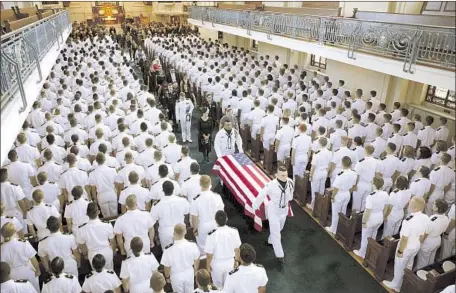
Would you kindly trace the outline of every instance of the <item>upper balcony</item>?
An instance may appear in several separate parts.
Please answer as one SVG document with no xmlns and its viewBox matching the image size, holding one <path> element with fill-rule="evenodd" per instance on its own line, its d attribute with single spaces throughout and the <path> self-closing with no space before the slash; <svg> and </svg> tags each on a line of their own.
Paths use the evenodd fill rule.
<svg viewBox="0 0 456 293">
<path fill-rule="evenodd" d="M 11 32 L 1 35 L 0 84 L 1 135 L 1 162 L 4 160 L 32 106 L 37 97 L 61 50 L 72 29 L 67 10 L 56 13 Z"/>
<path fill-rule="evenodd" d="M 192 24 L 248 37 L 265 42 L 299 51 L 303 51 L 361 67 L 420 82 L 448 88 L 454 90 L 455 86 L 454 82 L 456 65 L 456 56 L 454 19 L 451 26 L 444 26 L 413 24 L 404 24 L 397 22 L 385 22 L 333 16 L 322 16 L 251 10 L 233 10 L 210 7 L 199 7 L 193 6 L 190 11 L 189 20 Z"/>
</svg>

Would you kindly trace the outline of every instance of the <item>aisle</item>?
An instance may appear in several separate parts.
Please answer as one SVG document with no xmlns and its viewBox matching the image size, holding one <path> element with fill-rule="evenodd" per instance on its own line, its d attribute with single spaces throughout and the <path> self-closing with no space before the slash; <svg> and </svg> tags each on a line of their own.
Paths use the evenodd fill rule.
<svg viewBox="0 0 456 293">
<path fill-rule="evenodd" d="M 241 237 L 242 242 L 247 242 L 253 245 L 257 252 L 257 263 L 261 264 L 266 268 L 269 280 L 266 292 L 275 293 L 323 293 L 327 292 L 336 293 L 367 293 L 386 292 L 380 285 L 297 205 L 293 202 L 294 217 L 288 219 L 282 234 L 282 241 L 287 262 L 284 266 L 277 264 L 272 248 L 263 245 L 268 236 L 267 228 L 261 233 L 256 232 L 250 222 L 239 212 L 237 208 L 222 196 L 225 204 L 225 210 L 228 215 L 228 225 L 238 229 Z M 197 123 L 200 113 L 195 109 L 192 121 L 192 138 L 193 142 L 189 144 L 191 157 L 198 161 L 202 161 L 202 154 L 198 152 L 197 143 Z M 210 155 L 210 163 L 201 164 L 202 174 L 209 174 L 213 180 L 214 191 L 221 193 L 221 189 L 218 177 L 209 173 L 217 157 L 213 151 Z M 181 143 L 180 132 L 177 137 Z"/>
</svg>

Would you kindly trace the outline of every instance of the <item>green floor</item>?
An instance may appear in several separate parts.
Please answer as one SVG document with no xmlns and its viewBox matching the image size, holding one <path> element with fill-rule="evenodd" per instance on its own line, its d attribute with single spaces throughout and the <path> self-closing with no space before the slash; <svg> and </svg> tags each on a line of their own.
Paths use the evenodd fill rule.
<svg viewBox="0 0 456 293">
<path fill-rule="evenodd" d="M 343 293 L 354 293 L 387 292 L 317 224 L 295 203 L 293 203 L 294 217 L 288 218 L 282 233 L 282 241 L 287 263 L 283 265 L 277 264 L 272 248 L 263 245 L 269 235 L 267 228 L 260 233 L 253 229 L 252 221 L 244 216 L 240 210 L 223 196 L 225 203 L 225 210 L 228 214 L 229 220 L 229 225 L 238 229 L 241 237 L 242 242 L 247 242 L 254 246 L 257 252 L 257 263 L 261 264 L 266 268 L 269 280 L 266 292 L 275 293 L 320 292 Z M 191 157 L 198 161 L 202 161 L 202 156 L 197 149 L 197 136 L 196 123 L 198 114 L 196 109 L 193 119 L 192 135 L 193 143 L 189 144 Z M 211 163 L 201 164 L 202 173 L 209 174 L 215 161 L 215 153 L 211 152 Z M 220 194 L 221 190 L 218 177 L 212 175 L 214 189 Z M 180 141 L 180 134 L 176 135 Z"/>
</svg>

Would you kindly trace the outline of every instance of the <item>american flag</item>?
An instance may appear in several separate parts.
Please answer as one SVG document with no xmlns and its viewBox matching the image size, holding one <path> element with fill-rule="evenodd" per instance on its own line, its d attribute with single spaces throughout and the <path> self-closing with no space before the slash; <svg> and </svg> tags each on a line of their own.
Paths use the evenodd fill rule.
<svg viewBox="0 0 456 293">
<path fill-rule="evenodd" d="M 245 214 L 254 219 L 254 228 L 258 231 L 262 231 L 262 221 L 266 219 L 264 203 L 262 204 L 258 210 L 254 211 L 252 204 L 259 193 L 263 188 L 271 179 L 246 155 L 242 153 L 236 153 L 238 154 L 224 156 L 218 159 L 215 163 L 213 170 L 219 176 L 223 182 L 229 189 L 239 203 L 243 205 Z M 270 201 L 268 197 L 264 200 L 266 204 Z M 289 208 L 289 216 L 292 216 L 291 208 Z"/>
</svg>

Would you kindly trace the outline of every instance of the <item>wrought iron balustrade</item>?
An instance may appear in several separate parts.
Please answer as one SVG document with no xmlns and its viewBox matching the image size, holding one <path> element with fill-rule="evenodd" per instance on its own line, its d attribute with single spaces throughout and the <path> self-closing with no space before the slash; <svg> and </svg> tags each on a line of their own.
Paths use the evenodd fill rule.
<svg viewBox="0 0 456 293">
<path fill-rule="evenodd" d="M 361 52 L 403 61 L 403 72 L 414 73 L 416 64 L 431 66 L 453 71 L 456 69 L 455 46 L 456 35 L 455 28 L 446 27 L 424 26 L 359 20 L 350 18 L 289 14 L 258 11 L 246 11 L 201 7 L 191 7 L 190 18 L 207 22 L 245 28 L 248 34 L 253 30 L 267 33 L 269 40 L 275 35 L 297 38 L 312 42 L 346 49 L 348 58 L 356 59 L 356 52 Z"/>
<path fill-rule="evenodd" d="M 68 11 L 64 10 L 20 29 L 1 36 L 1 55 L 0 64 L 1 68 L 0 83 L 0 107 L 2 111 L 6 105 L 14 99 L 15 94 L 19 91 L 23 102 L 20 112 L 24 111 L 27 106 L 26 94 L 24 88 L 24 84 L 27 79 L 37 68 L 40 79 L 35 82 L 40 82 L 44 77 L 40 66 L 40 62 L 57 42 L 59 50 L 63 39 L 63 31 L 71 26 Z"/>
</svg>

